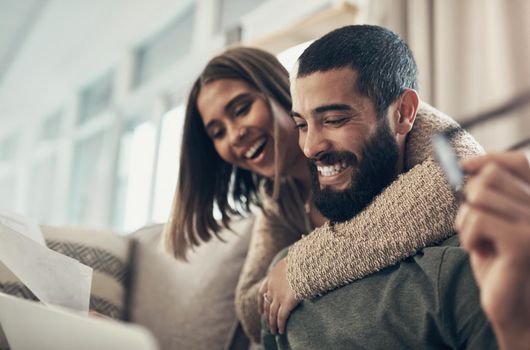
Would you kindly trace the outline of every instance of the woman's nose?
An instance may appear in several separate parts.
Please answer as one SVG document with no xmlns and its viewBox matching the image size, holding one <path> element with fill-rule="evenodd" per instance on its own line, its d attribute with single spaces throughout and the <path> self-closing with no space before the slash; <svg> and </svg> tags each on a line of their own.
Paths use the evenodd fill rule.
<svg viewBox="0 0 530 350">
<path fill-rule="evenodd" d="M 245 138 L 247 134 L 248 130 L 245 126 L 237 126 L 239 127 L 234 127 L 230 132 L 230 140 L 231 144 L 235 145 L 239 145 Z"/>
</svg>

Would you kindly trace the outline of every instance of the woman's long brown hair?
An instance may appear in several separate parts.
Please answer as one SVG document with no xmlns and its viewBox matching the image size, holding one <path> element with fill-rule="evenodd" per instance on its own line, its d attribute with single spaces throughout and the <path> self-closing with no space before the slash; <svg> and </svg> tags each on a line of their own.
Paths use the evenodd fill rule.
<svg viewBox="0 0 530 350">
<path fill-rule="evenodd" d="M 164 229 L 165 243 L 166 249 L 177 258 L 185 260 L 188 251 L 215 236 L 220 239 L 219 232 L 223 227 L 228 228 L 232 217 L 248 213 L 252 204 L 260 204 L 257 195 L 260 176 L 251 172 L 234 166 L 222 160 L 216 151 L 212 141 L 206 132 L 197 105 L 197 99 L 202 87 L 211 82 L 222 79 L 235 79 L 244 81 L 274 100 L 288 112 L 291 108 L 291 98 L 289 92 L 288 72 L 273 55 L 259 49 L 239 47 L 227 51 L 211 59 L 193 85 L 188 98 L 186 108 L 178 180 L 170 217 Z M 221 223 L 214 218 L 214 205 L 218 208 L 221 214 Z M 275 137 L 278 133 L 278 127 L 275 121 Z M 276 179 L 280 167 L 276 166 Z M 275 145 L 275 151 L 279 146 Z M 229 198 L 233 199 L 231 204 Z"/>
</svg>

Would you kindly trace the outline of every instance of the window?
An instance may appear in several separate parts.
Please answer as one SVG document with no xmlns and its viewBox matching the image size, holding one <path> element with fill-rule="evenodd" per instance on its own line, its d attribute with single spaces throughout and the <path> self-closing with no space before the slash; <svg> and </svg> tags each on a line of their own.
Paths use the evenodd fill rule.
<svg viewBox="0 0 530 350">
<path fill-rule="evenodd" d="M 101 112 L 108 108 L 112 100 L 113 94 L 113 80 L 114 76 L 113 72 L 107 72 L 82 90 L 80 98 L 80 105 L 78 119 L 78 124 L 82 124 L 99 114 Z"/>
<path fill-rule="evenodd" d="M 7 209 L 13 211 L 15 208 L 15 186 L 16 184 L 14 176 L 6 176 L 0 180 L 0 208 Z"/>
<path fill-rule="evenodd" d="M 182 104 L 166 113 L 162 119 L 161 132 L 157 164 L 153 212 L 152 220 L 156 222 L 166 222 L 169 216 L 173 198 L 175 192 L 180 160 L 180 152 L 185 113 L 185 106 Z"/>
<path fill-rule="evenodd" d="M 216 28 L 218 31 L 222 31 L 233 28 L 239 24 L 240 17 L 246 14 L 261 4 L 268 0 L 219 0 L 219 7 L 218 18 Z"/>
<path fill-rule="evenodd" d="M 18 141 L 19 135 L 17 134 L 12 134 L 6 138 L 2 141 L 0 141 L 0 161 L 4 161 L 6 162 L 10 161 L 15 160 L 18 147 Z"/>
<path fill-rule="evenodd" d="M 102 180 L 101 176 L 100 161 L 105 133 L 101 132 L 97 134 L 82 140 L 77 143 L 74 150 L 74 157 L 72 167 L 72 177 L 70 187 L 69 210 L 69 222 L 72 224 L 94 224 L 91 219 L 99 215 L 99 209 L 97 206 L 97 190 Z"/>
<path fill-rule="evenodd" d="M 130 125 L 121 137 L 118 165 L 115 184 L 113 218 L 112 227 L 116 232 L 130 232 L 148 223 L 151 198 L 151 192 L 152 176 L 155 147 L 156 130 L 152 122 L 145 122 L 140 124 L 134 123 Z"/>
<path fill-rule="evenodd" d="M 29 216 L 36 219 L 41 223 L 45 224 L 49 224 L 53 214 L 55 195 L 56 161 L 56 156 L 54 155 L 36 162 L 33 166 L 31 173 L 31 188 L 28 201 Z"/>
<path fill-rule="evenodd" d="M 152 78 L 190 51 L 192 43 L 192 36 L 195 11 L 195 4 L 193 4 L 182 13 L 168 26 L 154 37 L 141 46 L 136 50 L 136 54 L 134 80 L 134 86 L 139 86 Z"/>
<path fill-rule="evenodd" d="M 124 217 L 127 191 L 129 163 L 131 158 L 130 151 L 131 153 L 131 143 L 134 129 L 138 124 L 135 122 L 129 122 L 125 127 L 120 138 L 117 164 L 114 184 L 113 205 L 112 210 L 113 212 L 111 226 L 115 232 L 125 232 L 124 227 Z"/>
<path fill-rule="evenodd" d="M 55 140 L 59 137 L 61 133 L 62 121 L 62 112 L 60 111 L 47 117 L 42 123 L 39 135 L 39 141 L 43 142 L 47 142 Z"/>
</svg>

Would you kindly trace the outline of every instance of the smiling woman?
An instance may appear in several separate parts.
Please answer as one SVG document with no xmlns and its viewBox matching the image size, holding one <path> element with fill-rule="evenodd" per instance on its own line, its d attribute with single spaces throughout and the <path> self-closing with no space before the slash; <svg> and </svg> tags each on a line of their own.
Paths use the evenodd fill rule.
<svg viewBox="0 0 530 350">
<path fill-rule="evenodd" d="M 283 108 L 277 105 L 274 98 L 270 98 L 246 82 L 232 79 L 220 79 L 205 85 L 198 96 L 197 105 L 206 130 L 213 143 L 216 150 L 224 161 L 241 168 L 271 178 L 275 175 L 275 144 L 281 141 L 283 148 L 282 157 L 277 157 L 284 165 L 281 170 L 281 174 L 297 175 L 297 169 L 304 169 L 303 156 L 296 146 L 297 133 L 292 122 Z M 278 135 L 274 135 L 274 120 L 278 121 Z"/>
<path fill-rule="evenodd" d="M 213 209 L 215 205 L 221 212 L 223 226 L 228 226 L 231 215 L 249 212 L 252 204 L 259 204 L 257 197 L 258 185 L 262 178 L 270 179 L 291 176 L 298 179 L 309 187 L 309 175 L 303 154 L 297 146 L 297 137 L 293 122 L 287 114 L 291 107 L 287 72 L 274 56 L 261 50 L 249 48 L 236 48 L 227 51 L 211 60 L 193 86 L 188 99 L 181 155 L 181 164 L 173 213 L 166 230 L 169 249 L 179 258 L 184 258 L 189 248 L 208 240 L 220 230 L 221 226 L 213 217 Z M 279 181 L 275 181 L 275 194 L 279 191 Z M 177 225 L 185 229 L 177 230 Z M 233 204 L 229 204 L 229 196 Z"/>
</svg>

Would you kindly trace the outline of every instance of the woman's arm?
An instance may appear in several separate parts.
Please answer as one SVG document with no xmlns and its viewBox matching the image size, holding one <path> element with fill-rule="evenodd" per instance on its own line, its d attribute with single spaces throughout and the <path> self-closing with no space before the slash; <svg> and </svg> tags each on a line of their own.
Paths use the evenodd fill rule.
<svg viewBox="0 0 530 350">
<path fill-rule="evenodd" d="M 349 221 L 332 226 L 326 224 L 290 247 L 288 256 L 270 271 L 264 290 L 272 301 L 270 308 L 266 311 L 271 332 L 283 332 L 286 321 L 290 313 L 300 300 L 310 298 L 337 288 L 398 262 L 409 256 L 415 254 L 418 250 L 442 240 L 453 234 L 453 221 L 457 208 L 455 199 L 441 170 L 433 159 L 431 143 L 432 136 L 438 132 L 458 129 L 458 123 L 430 106 L 421 103 L 415 124 L 407 139 L 405 159 L 407 171 L 391 184 L 363 211 Z M 453 132 L 452 145 L 460 158 L 483 153 L 483 149 L 466 131 Z"/>
<path fill-rule="evenodd" d="M 297 300 L 307 299 L 337 288 L 391 265 L 413 254 L 418 250 L 453 235 L 453 222 L 457 208 L 453 194 L 445 182 L 444 176 L 433 159 L 428 159 L 397 179 L 363 211 L 354 218 L 346 222 L 333 225 L 326 224 L 292 246 L 289 250 L 287 272 L 287 278 Z"/>
<path fill-rule="evenodd" d="M 236 291 L 236 298 L 235 302 L 237 315 L 247 335 L 255 342 L 259 343 L 261 336 L 261 324 L 260 315 L 258 309 L 258 291 L 261 284 L 266 275 L 270 264 L 277 253 L 300 238 L 300 234 L 296 229 L 274 215 L 267 216 L 263 213 L 259 213 L 256 219 L 246 260 L 242 270 Z"/>
<path fill-rule="evenodd" d="M 334 289 L 386 267 L 414 254 L 418 250 L 442 240 L 453 234 L 453 222 L 457 208 L 456 202 L 441 170 L 432 158 L 431 138 L 435 133 L 459 126 L 453 120 L 428 105 L 421 104 L 415 124 L 407 140 L 406 160 L 408 168 L 417 165 L 400 176 L 373 201 L 365 210 L 349 221 L 332 226 L 325 225 L 296 243 L 289 249 L 287 269 L 287 278 L 294 296 L 298 300 L 310 298 Z M 455 134 L 452 144 L 461 158 L 483 153 L 482 149 L 467 132 L 462 131 Z"/>
</svg>

